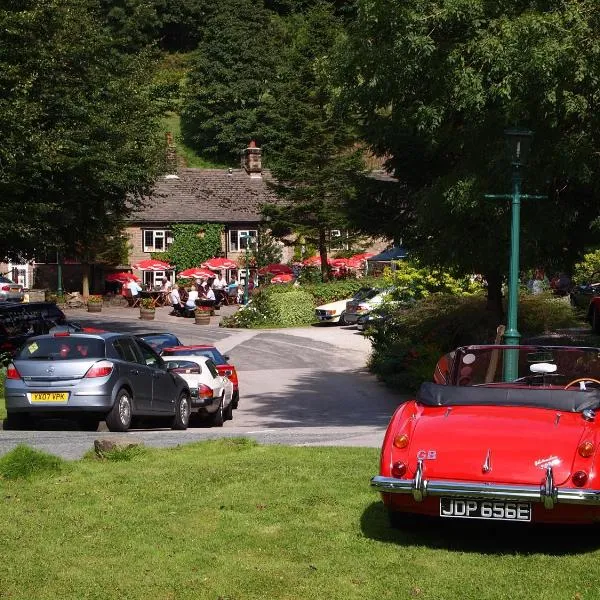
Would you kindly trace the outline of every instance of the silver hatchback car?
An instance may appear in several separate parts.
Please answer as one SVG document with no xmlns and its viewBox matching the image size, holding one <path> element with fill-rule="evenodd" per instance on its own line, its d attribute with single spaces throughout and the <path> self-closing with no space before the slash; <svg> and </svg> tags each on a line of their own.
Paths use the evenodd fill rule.
<svg viewBox="0 0 600 600">
<path fill-rule="evenodd" d="M 4 429 L 21 429 L 30 426 L 32 417 L 61 418 L 75 416 L 86 429 L 96 429 L 100 420 L 105 420 L 110 431 L 126 431 L 130 426 L 133 417 L 138 415 L 168 417 L 173 429 L 187 429 L 191 408 L 189 387 L 182 377 L 168 369 L 162 358 L 145 342 L 131 335 L 107 332 L 94 334 L 61 332 L 29 338 L 15 355 L 7 368 L 5 383 L 5 397 L 7 416 Z"/>
<path fill-rule="evenodd" d="M 24 299 L 24 291 L 22 285 L 14 282 L 5 276 L 0 275 L 0 301 L 5 302 L 3 301 L 22 302 Z"/>
</svg>

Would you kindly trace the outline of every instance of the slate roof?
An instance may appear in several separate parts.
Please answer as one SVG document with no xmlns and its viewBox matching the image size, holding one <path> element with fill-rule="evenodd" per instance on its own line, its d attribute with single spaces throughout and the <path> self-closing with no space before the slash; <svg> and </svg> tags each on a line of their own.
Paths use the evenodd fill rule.
<svg viewBox="0 0 600 600">
<path fill-rule="evenodd" d="M 152 195 L 144 199 L 144 206 L 135 210 L 127 221 L 131 223 L 213 222 L 222 223 L 253 223 L 261 221 L 261 206 L 267 202 L 276 202 L 276 197 L 265 181 L 272 179 L 268 171 L 263 171 L 262 177 L 251 178 L 244 169 L 223 170 L 213 169 L 184 168 L 178 171 L 178 179 L 171 176 L 163 177 L 157 182 Z"/>
</svg>

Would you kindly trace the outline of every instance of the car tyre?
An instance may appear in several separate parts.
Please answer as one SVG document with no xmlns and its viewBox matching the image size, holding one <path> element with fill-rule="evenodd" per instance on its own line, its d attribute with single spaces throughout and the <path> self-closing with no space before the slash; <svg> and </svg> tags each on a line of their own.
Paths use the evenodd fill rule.
<svg viewBox="0 0 600 600">
<path fill-rule="evenodd" d="M 345 319 L 345 311 L 343 311 L 340 315 L 339 321 L 339 325 L 343 326 L 348 325 L 348 324 Z"/>
<path fill-rule="evenodd" d="M 232 420 L 233 418 L 233 408 L 231 400 L 227 407 L 224 411 L 224 420 Z"/>
<path fill-rule="evenodd" d="M 218 408 L 217 408 L 216 412 L 211 415 L 211 426 L 222 427 L 224 423 L 224 414 L 223 401 L 223 397 L 221 397 Z"/>
<path fill-rule="evenodd" d="M 29 414 L 25 413 L 7 413 L 7 417 L 3 420 L 3 429 L 6 431 L 13 430 L 26 430 L 31 428 L 32 424 L 32 420 Z"/>
<path fill-rule="evenodd" d="M 231 404 L 233 409 L 237 409 L 239 404 L 239 390 L 235 390 L 233 393 Z"/>
<path fill-rule="evenodd" d="M 111 410 L 106 416 L 105 421 L 110 432 L 124 432 L 128 430 L 131 425 L 132 417 L 132 404 L 131 397 L 127 390 L 121 389 L 117 394 L 114 405 Z"/>
<path fill-rule="evenodd" d="M 178 399 L 175 408 L 175 415 L 174 415 L 171 427 L 175 430 L 186 430 L 189 424 L 191 411 L 190 400 L 188 396 L 183 392 Z"/>
</svg>

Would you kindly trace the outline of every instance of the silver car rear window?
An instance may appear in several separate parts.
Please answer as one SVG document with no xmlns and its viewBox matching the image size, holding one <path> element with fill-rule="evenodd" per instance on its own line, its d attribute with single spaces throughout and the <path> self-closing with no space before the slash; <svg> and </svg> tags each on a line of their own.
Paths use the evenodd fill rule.
<svg viewBox="0 0 600 600">
<path fill-rule="evenodd" d="M 25 344 L 18 353 L 15 358 L 17 360 L 67 360 L 87 358 L 105 358 L 105 345 L 104 340 L 95 338 L 84 338 L 65 336 L 52 337 L 32 339 Z"/>
</svg>

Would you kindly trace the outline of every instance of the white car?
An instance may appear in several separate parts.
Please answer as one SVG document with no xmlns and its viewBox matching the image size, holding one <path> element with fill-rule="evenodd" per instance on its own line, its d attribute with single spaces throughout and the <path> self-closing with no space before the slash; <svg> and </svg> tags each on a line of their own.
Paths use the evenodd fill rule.
<svg viewBox="0 0 600 600">
<path fill-rule="evenodd" d="M 321 322 L 338 323 L 345 324 L 344 317 L 347 302 L 351 301 L 351 299 L 345 299 L 318 306 L 315 310 L 315 315 L 317 320 Z"/>
<path fill-rule="evenodd" d="M 356 297 L 347 303 L 344 317 L 347 324 L 357 324 L 359 319 L 369 314 L 374 309 L 380 306 L 389 296 L 392 291 L 391 289 L 380 289 L 372 288 L 359 297 Z"/>
<path fill-rule="evenodd" d="M 358 290 L 353 297 L 329 303 L 319 306 L 315 310 L 316 319 L 322 322 L 338 323 L 342 325 L 350 324 L 346 318 L 347 304 L 364 297 L 373 289 L 364 287 Z"/>
<path fill-rule="evenodd" d="M 208 419 L 212 425 L 219 427 L 223 426 L 224 421 L 232 419 L 233 415 L 232 411 L 233 383 L 226 377 L 219 375 L 215 365 L 211 358 L 199 354 L 188 356 L 161 356 L 170 371 L 178 374 L 188 383 L 190 394 L 192 416 L 198 416 L 204 419 Z"/>
</svg>

